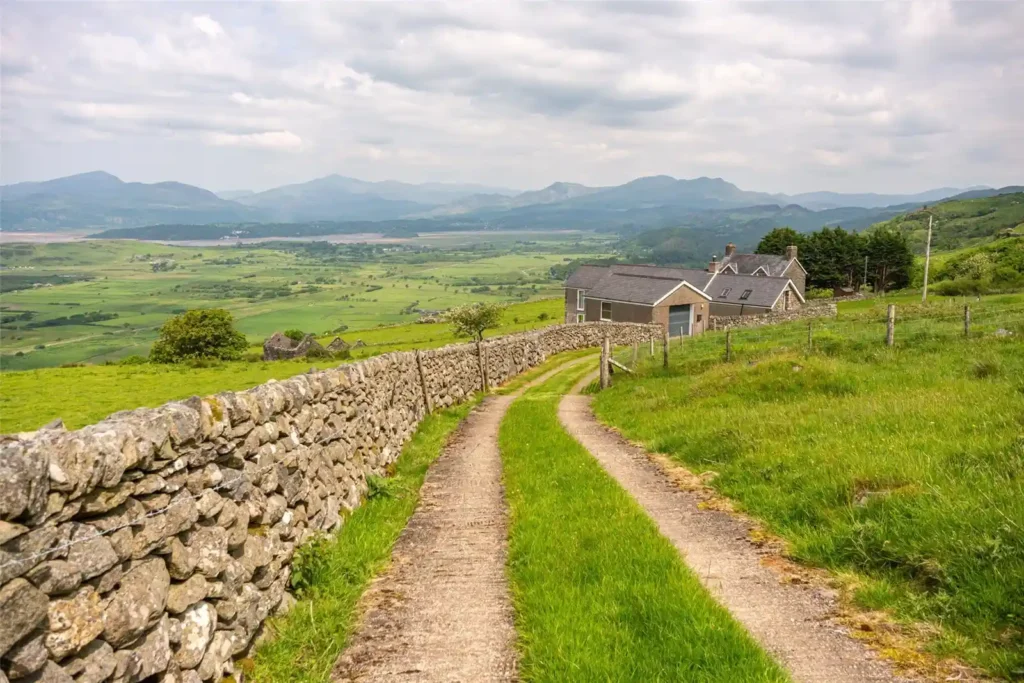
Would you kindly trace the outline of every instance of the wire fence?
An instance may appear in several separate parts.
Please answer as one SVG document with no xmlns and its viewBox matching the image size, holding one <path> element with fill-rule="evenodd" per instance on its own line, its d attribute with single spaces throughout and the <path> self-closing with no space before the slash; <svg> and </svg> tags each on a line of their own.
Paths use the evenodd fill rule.
<svg viewBox="0 0 1024 683">
<path fill-rule="evenodd" d="M 670 337 L 667 356 L 663 341 L 613 349 L 612 359 L 629 368 L 664 365 L 666 357 L 670 366 L 684 361 L 707 360 L 736 360 L 755 355 L 776 352 L 809 352 L 832 353 L 844 350 L 907 349 L 925 344 L 962 342 L 997 337 L 1024 342 L 1024 303 L 1012 300 L 1002 303 L 919 305 L 895 306 L 891 348 L 888 343 L 888 312 L 886 303 L 833 318 L 815 318 L 778 324 L 736 328 L 709 332 L 693 337 Z"/>
</svg>

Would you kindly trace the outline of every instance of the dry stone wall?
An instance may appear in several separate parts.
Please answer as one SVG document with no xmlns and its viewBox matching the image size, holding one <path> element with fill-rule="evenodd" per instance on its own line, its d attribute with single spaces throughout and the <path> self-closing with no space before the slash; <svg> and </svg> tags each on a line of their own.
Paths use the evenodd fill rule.
<svg viewBox="0 0 1024 683">
<path fill-rule="evenodd" d="M 460 403 L 485 386 L 498 385 L 558 352 L 598 345 L 606 333 L 619 345 L 661 336 L 657 326 L 616 323 L 584 323 L 420 352 L 398 352 L 253 388 L 113 414 L 103 422 L 70 432 L 58 427 L 3 437 L 0 446 L 0 681 L 101 683 L 150 680 L 177 683 L 220 680 L 253 645 L 267 616 L 289 609 L 290 563 L 297 547 L 317 533 L 334 531 L 343 524 L 344 514 L 360 505 L 369 475 L 383 475 L 429 410 Z"/>
<path fill-rule="evenodd" d="M 801 307 L 790 311 L 774 311 L 761 315 L 725 316 L 710 316 L 710 330 L 722 330 L 727 327 L 732 328 L 756 327 L 798 320 L 823 317 L 835 317 L 837 313 L 837 306 L 835 301 L 829 300 L 809 302 Z"/>
</svg>

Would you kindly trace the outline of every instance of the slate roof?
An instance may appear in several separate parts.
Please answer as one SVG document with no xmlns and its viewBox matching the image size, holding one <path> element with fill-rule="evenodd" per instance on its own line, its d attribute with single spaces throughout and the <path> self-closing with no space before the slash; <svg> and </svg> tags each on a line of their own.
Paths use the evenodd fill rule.
<svg viewBox="0 0 1024 683">
<path fill-rule="evenodd" d="M 591 289 L 586 292 L 587 299 L 598 299 L 640 304 L 652 305 L 669 293 L 684 283 L 682 279 L 671 277 L 654 277 L 647 275 L 607 272 L 605 276 Z"/>
<path fill-rule="evenodd" d="M 614 273 L 647 276 L 676 278 L 680 280 L 684 280 L 694 287 L 702 290 L 712 278 L 713 274 L 701 269 L 663 267 L 643 264 L 639 265 L 626 265 L 611 265 L 610 270 Z"/>
<path fill-rule="evenodd" d="M 782 293 L 791 282 L 788 278 L 745 275 L 735 275 L 730 272 L 719 274 L 705 291 L 712 299 L 712 303 L 724 303 L 768 308 L 772 307 Z M 742 298 L 746 291 L 750 291 L 746 298 Z"/>
<path fill-rule="evenodd" d="M 609 271 L 608 267 L 595 265 L 580 265 L 574 272 L 570 274 L 565 283 L 565 287 L 577 289 L 590 289 L 600 281 Z"/>
<path fill-rule="evenodd" d="M 782 277 L 792 261 L 783 256 L 775 255 L 751 254 L 742 254 L 736 253 L 721 260 L 720 269 L 732 264 L 737 270 L 739 275 L 749 275 L 754 273 L 759 267 L 763 267 L 768 271 L 768 275 L 774 277 Z"/>
</svg>

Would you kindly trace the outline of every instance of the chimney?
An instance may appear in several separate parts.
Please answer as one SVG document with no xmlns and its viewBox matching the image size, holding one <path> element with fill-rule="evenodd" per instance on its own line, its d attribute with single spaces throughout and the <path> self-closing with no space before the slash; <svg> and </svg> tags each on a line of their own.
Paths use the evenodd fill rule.
<svg viewBox="0 0 1024 683">
<path fill-rule="evenodd" d="M 725 255 L 727 258 L 732 256 L 736 250 L 736 245 L 730 242 L 730 243 L 726 245 L 725 250 Z"/>
<path fill-rule="evenodd" d="M 719 262 L 717 262 L 717 257 L 713 255 L 713 257 L 709 264 L 708 269 L 708 273 L 717 273 L 719 268 Z"/>
<path fill-rule="evenodd" d="M 786 246 L 785 257 L 788 261 L 796 259 L 798 251 L 798 247 L 794 245 Z"/>
</svg>

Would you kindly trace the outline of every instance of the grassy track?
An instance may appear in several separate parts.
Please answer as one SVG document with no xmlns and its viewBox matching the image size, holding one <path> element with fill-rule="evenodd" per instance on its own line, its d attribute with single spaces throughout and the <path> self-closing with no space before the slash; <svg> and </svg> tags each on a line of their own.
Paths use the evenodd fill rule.
<svg viewBox="0 0 1024 683">
<path fill-rule="evenodd" d="M 511 517 L 509 565 L 519 638 L 522 678 L 531 681 L 646 681 L 669 680 L 704 681 L 783 681 L 788 677 L 708 595 L 670 544 L 638 506 L 562 428 L 555 413 L 559 399 L 580 376 L 593 368 L 577 368 L 560 374 L 513 404 L 501 426 L 500 438 Z"/>
<path fill-rule="evenodd" d="M 654 451 L 666 453 L 697 472 L 717 472 L 713 485 L 789 540 L 794 557 L 850 576 L 855 598 L 866 608 L 888 610 L 901 620 L 930 623 L 932 649 L 940 655 L 955 655 L 1008 679 L 1024 672 L 1024 338 L 1024 324 L 1012 320 L 1021 313 L 1004 300 L 999 308 L 978 304 L 979 331 L 965 341 L 957 319 L 902 317 L 896 350 L 888 350 L 880 343 L 883 327 L 866 306 L 864 318 L 824 324 L 813 354 L 806 355 L 806 325 L 736 332 L 733 363 L 721 363 L 721 334 L 687 341 L 682 351 L 673 349 L 670 371 L 649 362 L 638 377 L 617 377 L 615 386 L 595 399 L 596 415 Z M 1017 331 L 1013 337 L 996 337 L 990 332 L 998 326 Z"/>
<path fill-rule="evenodd" d="M 287 681 L 320 682 L 327 680 L 336 658 L 342 652 L 354 626 L 355 608 L 369 581 L 385 567 L 390 557 L 391 549 L 418 503 L 420 489 L 429 466 L 441 453 L 449 437 L 477 401 L 432 414 L 423 421 L 397 461 L 395 475 L 371 487 L 371 497 L 351 515 L 336 536 L 306 554 L 313 559 L 302 564 L 301 574 L 307 593 L 287 615 L 267 622 L 272 638 L 258 648 L 253 660 L 244 663 L 252 680 L 272 682 Z"/>
</svg>

